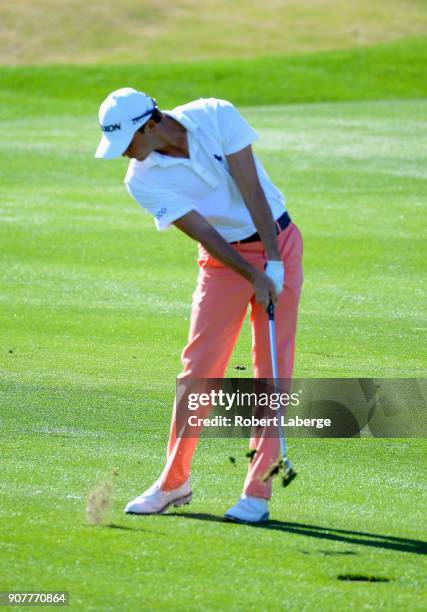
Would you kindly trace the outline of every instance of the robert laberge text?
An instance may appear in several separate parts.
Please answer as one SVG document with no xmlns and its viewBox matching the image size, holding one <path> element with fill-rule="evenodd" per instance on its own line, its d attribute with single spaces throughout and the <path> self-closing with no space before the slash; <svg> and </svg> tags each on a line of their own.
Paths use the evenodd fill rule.
<svg viewBox="0 0 427 612">
<path fill-rule="evenodd" d="M 202 418 L 192 414 L 188 419 L 188 423 L 190 427 L 236 427 L 240 426 L 247 427 L 278 427 L 278 416 L 266 418 L 246 417 L 239 415 L 234 415 L 234 417 L 217 416 L 210 418 Z M 297 416 L 288 418 L 283 415 L 280 418 L 282 427 L 314 427 L 318 429 L 331 426 L 331 419 L 313 418 L 305 418 Z"/>
</svg>

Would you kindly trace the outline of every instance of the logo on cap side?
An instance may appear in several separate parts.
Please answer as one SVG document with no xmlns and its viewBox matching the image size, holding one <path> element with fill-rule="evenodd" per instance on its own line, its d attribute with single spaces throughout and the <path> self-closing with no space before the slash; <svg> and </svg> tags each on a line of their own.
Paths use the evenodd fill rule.
<svg viewBox="0 0 427 612">
<path fill-rule="evenodd" d="M 101 125 L 101 130 L 105 132 L 113 132 L 119 130 L 121 130 L 121 124 L 119 123 L 115 123 L 117 124 L 104 125 L 106 126 Z"/>
</svg>

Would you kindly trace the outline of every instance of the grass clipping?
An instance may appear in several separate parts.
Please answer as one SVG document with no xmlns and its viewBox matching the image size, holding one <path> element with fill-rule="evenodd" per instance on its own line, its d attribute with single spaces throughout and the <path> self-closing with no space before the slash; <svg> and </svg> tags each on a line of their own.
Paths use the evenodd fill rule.
<svg viewBox="0 0 427 612">
<path fill-rule="evenodd" d="M 118 476 L 118 470 L 112 470 L 112 479 L 97 486 L 89 492 L 87 499 L 86 514 L 87 522 L 92 525 L 99 525 L 103 523 L 110 507 L 111 503 L 113 487 L 113 479 Z"/>
</svg>

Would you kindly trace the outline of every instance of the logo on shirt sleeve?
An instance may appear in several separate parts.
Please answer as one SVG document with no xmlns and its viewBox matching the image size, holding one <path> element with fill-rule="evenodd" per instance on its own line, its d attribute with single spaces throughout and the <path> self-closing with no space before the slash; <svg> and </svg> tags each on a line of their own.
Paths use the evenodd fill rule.
<svg viewBox="0 0 427 612">
<path fill-rule="evenodd" d="M 154 215 L 157 220 L 158 218 L 158 220 L 167 212 L 167 208 L 163 207 Z"/>
<path fill-rule="evenodd" d="M 214 154 L 214 158 L 219 161 L 221 162 L 222 160 L 222 156 Z"/>
</svg>

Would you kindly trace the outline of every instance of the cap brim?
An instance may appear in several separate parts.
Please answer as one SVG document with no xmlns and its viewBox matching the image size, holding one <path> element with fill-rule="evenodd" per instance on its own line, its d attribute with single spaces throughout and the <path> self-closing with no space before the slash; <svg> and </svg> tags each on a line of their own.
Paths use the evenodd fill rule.
<svg viewBox="0 0 427 612">
<path fill-rule="evenodd" d="M 121 156 L 128 147 L 133 137 L 133 133 L 122 134 L 120 137 L 115 136 L 113 140 L 109 140 L 104 134 L 101 139 L 99 143 L 98 147 L 95 153 L 95 158 L 113 159 Z"/>
</svg>

